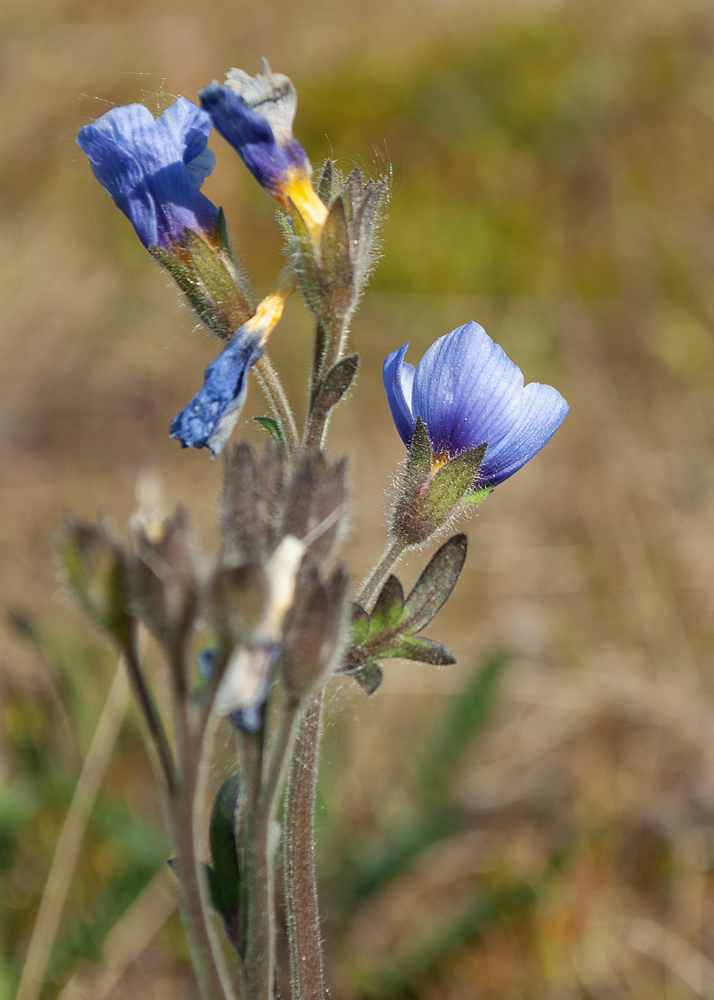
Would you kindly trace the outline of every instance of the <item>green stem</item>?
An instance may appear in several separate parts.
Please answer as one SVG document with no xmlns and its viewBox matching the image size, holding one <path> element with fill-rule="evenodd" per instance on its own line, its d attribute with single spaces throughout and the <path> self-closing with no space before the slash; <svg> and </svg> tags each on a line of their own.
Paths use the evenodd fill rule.
<svg viewBox="0 0 714 1000">
<path fill-rule="evenodd" d="M 313 407 L 318 394 L 323 377 L 330 371 L 339 360 L 341 356 L 348 328 L 347 322 L 342 318 L 337 318 L 327 330 L 319 322 L 316 329 L 314 354 L 310 382 L 310 405 L 303 438 L 303 445 L 310 450 L 323 447 L 331 412 L 319 413 Z"/>
<path fill-rule="evenodd" d="M 386 547 L 377 563 L 363 582 L 356 596 L 356 600 L 369 611 L 369 606 L 375 599 L 379 590 L 394 566 L 408 547 L 408 543 L 398 536 L 393 536 L 388 539 Z"/>
<path fill-rule="evenodd" d="M 237 975 L 231 977 L 225 964 L 221 947 L 211 931 L 211 915 L 205 869 L 199 854 L 198 820 L 205 815 L 204 792 L 210 764 L 212 739 L 207 735 L 212 729 L 210 712 L 201 711 L 197 727 L 191 724 L 191 704 L 183 681 L 175 684 L 175 708 L 181 766 L 181 784 L 172 806 L 172 818 L 179 865 L 178 879 L 181 916 L 201 994 L 203 1000 L 236 1000 Z M 178 648 L 170 654 L 172 673 L 176 679 L 186 677 L 184 649 Z"/>
<path fill-rule="evenodd" d="M 265 394 L 274 416 L 281 428 L 289 456 L 293 454 L 299 446 L 300 441 L 295 420 L 288 399 L 278 375 L 267 356 L 263 355 L 256 363 L 255 368 L 262 388 Z"/>
<path fill-rule="evenodd" d="M 179 866 L 178 876 L 179 898 L 182 922 L 185 930 L 192 962 L 198 982 L 202 1000 L 223 1000 L 225 995 L 219 971 L 217 967 L 205 917 L 201 879 L 204 875 L 199 868 L 195 830 L 194 812 L 198 770 L 196 762 L 188 763 L 182 775 L 182 786 L 174 813 L 174 836 L 178 852 Z"/>
<path fill-rule="evenodd" d="M 273 824 L 277 815 L 284 777 L 294 740 L 298 703 L 287 700 L 283 706 L 272 752 L 262 754 L 262 775 L 254 811 L 246 820 L 243 844 L 246 906 L 246 941 L 245 962 L 248 1000 L 272 1000 L 274 992 L 275 964 L 275 909 Z"/>
<path fill-rule="evenodd" d="M 136 646 L 136 637 L 134 633 L 122 650 L 133 694 L 138 703 L 148 730 L 148 745 L 159 781 L 169 801 L 176 795 L 178 784 L 175 761 L 160 714 L 142 668 Z"/>
<path fill-rule="evenodd" d="M 320 692 L 310 702 L 302 720 L 290 771 L 285 813 L 284 854 L 284 894 L 289 940 L 292 996 L 301 1000 L 324 1000 L 325 994 L 321 929 L 314 859 L 314 819 L 323 697 Z"/>
</svg>

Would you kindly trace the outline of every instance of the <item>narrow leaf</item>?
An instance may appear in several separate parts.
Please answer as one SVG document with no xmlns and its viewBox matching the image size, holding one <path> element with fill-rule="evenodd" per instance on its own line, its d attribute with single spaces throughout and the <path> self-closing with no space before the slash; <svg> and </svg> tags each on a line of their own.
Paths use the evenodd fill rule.
<svg viewBox="0 0 714 1000">
<path fill-rule="evenodd" d="M 382 634 L 389 634 L 393 632 L 402 617 L 404 609 L 404 597 L 402 585 L 396 577 L 390 574 L 379 595 L 370 617 L 370 626 L 368 636 L 373 637 Z"/>
<path fill-rule="evenodd" d="M 427 565 L 405 602 L 404 613 L 400 623 L 400 632 L 411 634 L 418 632 L 432 620 L 451 594 L 461 572 L 467 553 L 467 537 L 463 532 L 453 536 L 439 548 Z"/>
<path fill-rule="evenodd" d="M 441 666 L 453 664 L 456 660 L 448 649 L 439 642 L 425 637 L 413 636 L 399 636 L 397 642 L 386 651 L 378 654 L 379 658 L 402 658 Z"/>
<path fill-rule="evenodd" d="M 370 621 L 370 616 L 361 606 L 356 603 L 352 605 L 352 637 L 355 645 L 361 645 L 367 637 L 369 631 Z"/>
<path fill-rule="evenodd" d="M 236 840 L 236 825 L 241 786 L 241 775 L 235 772 L 221 786 L 215 800 L 211 817 L 209 837 L 213 866 L 209 873 L 209 880 L 213 905 L 229 924 L 235 920 L 240 902 L 241 886 Z"/>
<path fill-rule="evenodd" d="M 338 403 L 350 386 L 355 376 L 359 366 L 359 355 L 353 354 L 344 358 L 333 367 L 327 374 L 318 389 L 312 411 L 322 415 L 326 414 Z"/>
<path fill-rule="evenodd" d="M 274 418 L 265 416 L 260 416 L 253 419 L 266 429 L 273 439 L 279 443 L 285 450 L 286 447 L 285 441 L 281 426 Z"/>
</svg>

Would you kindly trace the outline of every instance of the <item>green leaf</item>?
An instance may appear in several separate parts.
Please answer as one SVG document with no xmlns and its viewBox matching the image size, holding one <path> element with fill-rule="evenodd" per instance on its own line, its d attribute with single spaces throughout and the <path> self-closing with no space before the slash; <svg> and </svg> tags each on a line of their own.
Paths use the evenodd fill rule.
<svg viewBox="0 0 714 1000">
<path fill-rule="evenodd" d="M 356 603 L 352 605 L 352 636 L 354 645 L 361 645 L 366 639 L 369 632 L 370 622 L 370 616 L 361 606 Z"/>
<path fill-rule="evenodd" d="M 443 797 L 445 790 L 445 776 L 453 775 L 461 760 L 485 726 L 496 699 L 501 679 L 511 655 L 502 649 L 488 656 L 470 678 L 464 690 L 455 697 L 451 711 L 445 714 L 427 740 L 421 755 L 422 763 L 418 770 L 419 783 L 425 797 Z"/>
<path fill-rule="evenodd" d="M 369 662 L 349 671 L 349 675 L 355 679 L 365 691 L 369 695 L 375 692 L 382 682 L 383 678 L 383 674 L 381 669 L 375 662 Z"/>
<path fill-rule="evenodd" d="M 272 438 L 280 444 L 285 451 L 287 450 L 285 441 L 282 429 L 278 421 L 271 417 L 264 416 L 260 416 L 253 419 L 266 429 Z"/>
<path fill-rule="evenodd" d="M 379 658 L 402 658 L 441 666 L 453 664 L 456 660 L 448 649 L 441 643 L 426 637 L 412 636 L 399 636 L 397 643 L 384 652 L 379 654 Z"/>
<path fill-rule="evenodd" d="M 339 361 L 327 374 L 319 386 L 313 406 L 313 413 L 326 414 L 338 403 L 353 382 L 359 366 L 359 354 L 352 354 Z"/>
<path fill-rule="evenodd" d="M 393 634 L 402 616 L 404 608 L 404 597 L 402 585 L 394 575 L 390 574 L 382 588 L 370 617 L 369 638 L 385 634 Z"/>
<path fill-rule="evenodd" d="M 237 817 L 241 788 L 241 777 L 239 773 L 233 773 L 221 786 L 215 800 L 211 816 L 209 836 L 213 867 L 208 871 L 212 902 L 215 908 L 225 920 L 228 929 L 233 926 L 237 917 L 241 895 L 241 882 L 236 841 L 237 831 Z"/>
<path fill-rule="evenodd" d="M 453 536 L 438 549 L 425 568 L 409 595 L 404 606 L 404 613 L 400 623 L 400 630 L 410 635 L 418 632 L 430 622 L 445 603 L 456 585 L 466 557 L 468 543 L 466 533 L 460 533 Z"/>
</svg>

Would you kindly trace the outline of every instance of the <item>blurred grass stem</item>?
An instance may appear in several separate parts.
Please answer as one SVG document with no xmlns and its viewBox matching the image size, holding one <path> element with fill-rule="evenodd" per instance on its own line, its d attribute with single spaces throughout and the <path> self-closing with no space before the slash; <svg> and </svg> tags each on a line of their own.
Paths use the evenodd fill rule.
<svg viewBox="0 0 714 1000">
<path fill-rule="evenodd" d="M 15 1000 L 38 1000 L 43 983 L 46 969 L 77 863 L 88 821 L 106 772 L 127 707 L 129 687 L 124 664 L 120 661 L 108 694 L 74 792 L 58 841 L 33 930 Z"/>
<path fill-rule="evenodd" d="M 148 730 L 148 738 L 146 744 L 160 784 L 164 786 L 164 790 L 169 800 L 176 794 L 177 786 L 176 766 L 172 750 L 156 703 L 144 675 L 136 645 L 136 639 L 133 635 L 123 650 L 123 657 L 133 693 L 137 701 Z"/>
</svg>

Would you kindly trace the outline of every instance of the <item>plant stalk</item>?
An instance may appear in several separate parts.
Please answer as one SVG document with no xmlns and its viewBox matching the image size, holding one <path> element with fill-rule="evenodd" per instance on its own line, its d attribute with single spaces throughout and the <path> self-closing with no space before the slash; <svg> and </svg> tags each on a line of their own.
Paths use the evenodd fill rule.
<svg viewBox="0 0 714 1000">
<path fill-rule="evenodd" d="M 385 548 L 380 558 L 363 582 L 356 596 L 356 600 L 367 610 L 371 610 L 370 606 L 375 599 L 379 590 L 394 567 L 408 547 L 408 543 L 398 536 L 392 536 L 388 540 Z"/>
<path fill-rule="evenodd" d="M 285 814 L 284 851 L 284 894 L 289 938 L 292 996 L 301 1000 L 324 1000 L 326 994 L 322 950 L 322 939 L 314 859 L 314 819 L 323 696 L 321 691 L 310 701 L 302 719 L 289 775 Z"/>
<path fill-rule="evenodd" d="M 275 905 L 273 825 L 277 815 L 284 778 L 294 741 L 298 706 L 297 701 L 285 701 L 275 737 L 275 744 L 270 753 L 262 753 L 262 774 L 253 816 L 246 817 L 243 842 L 246 902 L 245 925 L 247 929 L 245 963 L 248 1000 L 272 1000 L 274 994 L 275 972 Z"/>
<path fill-rule="evenodd" d="M 294 417 L 286 394 L 282 384 L 276 372 L 267 356 L 263 355 L 256 363 L 255 367 L 261 386 L 276 419 L 281 428 L 288 455 L 292 455 L 299 447 L 300 441 Z"/>
</svg>

